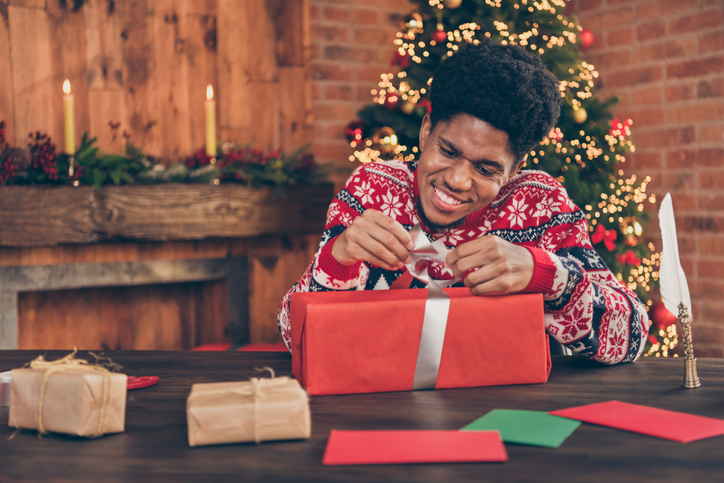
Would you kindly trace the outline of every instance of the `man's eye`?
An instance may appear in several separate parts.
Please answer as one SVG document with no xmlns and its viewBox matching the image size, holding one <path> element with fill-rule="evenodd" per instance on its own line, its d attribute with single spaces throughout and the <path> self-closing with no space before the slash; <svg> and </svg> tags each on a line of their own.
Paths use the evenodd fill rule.
<svg viewBox="0 0 724 483">
<path fill-rule="evenodd" d="M 441 152 L 446 156 L 451 158 L 456 156 L 456 153 L 452 151 L 446 149 L 442 147 L 440 147 Z"/>
<path fill-rule="evenodd" d="M 488 175 L 492 174 L 492 171 L 488 170 L 484 165 L 479 165 L 475 167 L 478 171 L 479 172 L 484 175 Z"/>
</svg>

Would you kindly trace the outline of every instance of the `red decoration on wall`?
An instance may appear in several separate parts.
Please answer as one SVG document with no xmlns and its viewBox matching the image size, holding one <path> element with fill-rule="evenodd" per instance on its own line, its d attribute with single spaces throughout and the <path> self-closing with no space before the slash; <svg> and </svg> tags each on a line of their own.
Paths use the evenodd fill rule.
<svg viewBox="0 0 724 483">
<path fill-rule="evenodd" d="M 621 136 L 626 136 L 628 128 L 632 125 L 631 120 L 627 120 L 621 123 L 618 118 L 614 118 L 611 122 L 611 127 L 609 131 L 609 134 L 616 137 Z"/>
<path fill-rule="evenodd" d="M 625 254 L 618 254 L 617 259 L 620 263 L 624 264 L 628 264 L 633 266 L 637 266 L 637 267 L 641 265 L 641 259 L 638 258 L 632 250 L 628 250 Z"/>
<path fill-rule="evenodd" d="M 5 122 L 0 120 L 0 185 L 3 185 L 14 177 L 18 167 L 16 163 L 14 163 L 12 158 L 9 154 L 10 146 L 6 143 L 5 134 Z"/>
<path fill-rule="evenodd" d="M 345 128 L 345 136 L 349 142 L 355 141 L 360 142 L 364 137 L 364 126 L 362 122 L 358 120 L 352 120 Z"/>
<path fill-rule="evenodd" d="M 417 105 L 419 107 L 421 107 L 426 109 L 427 113 L 431 113 L 431 104 L 429 100 L 425 98 L 418 100 Z"/>
<path fill-rule="evenodd" d="M 659 301 L 660 302 L 655 302 L 649 310 L 649 316 L 653 326 L 659 329 L 664 329 L 677 322 L 677 317 L 666 308 L 663 303 Z"/>
<path fill-rule="evenodd" d="M 615 248 L 615 241 L 617 238 L 617 230 L 607 230 L 602 224 L 598 224 L 597 228 L 591 236 L 591 241 L 594 245 L 599 243 L 603 241 L 605 246 L 609 251 L 613 251 Z"/>
<path fill-rule="evenodd" d="M 390 66 L 394 66 L 398 65 L 403 70 L 408 68 L 410 64 L 409 60 L 409 56 L 405 53 L 406 54 L 401 54 L 397 49 L 391 61 Z"/>
<path fill-rule="evenodd" d="M 593 44 L 595 40 L 593 32 L 588 29 L 583 28 L 579 35 L 580 39 L 580 47 L 583 49 L 587 49 Z"/>
<path fill-rule="evenodd" d="M 395 95 L 394 95 L 386 97 L 385 104 L 384 104 L 387 109 L 391 111 L 395 110 L 399 101 L 399 97 Z"/>
<path fill-rule="evenodd" d="M 447 33 L 442 29 L 438 29 L 432 34 L 432 38 L 435 42 L 440 43 L 445 42 L 447 39 Z"/>
</svg>

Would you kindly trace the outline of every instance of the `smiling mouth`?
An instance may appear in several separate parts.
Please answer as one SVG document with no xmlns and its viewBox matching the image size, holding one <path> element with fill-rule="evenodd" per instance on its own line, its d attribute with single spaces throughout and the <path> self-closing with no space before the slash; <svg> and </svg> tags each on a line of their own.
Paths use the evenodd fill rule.
<svg viewBox="0 0 724 483">
<path fill-rule="evenodd" d="M 449 212 L 454 211 L 464 204 L 470 201 L 462 201 L 452 197 L 436 187 L 437 186 L 432 185 L 434 197 L 435 204 L 437 208 L 443 211 Z"/>
</svg>

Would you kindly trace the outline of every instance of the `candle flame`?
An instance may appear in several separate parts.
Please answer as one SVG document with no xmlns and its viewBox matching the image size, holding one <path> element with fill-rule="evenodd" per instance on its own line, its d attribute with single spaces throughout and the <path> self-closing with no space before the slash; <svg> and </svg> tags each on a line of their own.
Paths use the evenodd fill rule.
<svg viewBox="0 0 724 483">
<path fill-rule="evenodd" d="M 70 95 L 71 92 L 71 88 L 70 83 L 68 79 L 66 79 L 63 84 L 63 91 L 65 95 Z"/>
<path fill-rule="evenodd" d="M 213 95 L 214 97 L 213 90 L 213 89 L 211 85 L 207 85 L 206 98 L 208 100 L 213 100 Z"/>
</svg>

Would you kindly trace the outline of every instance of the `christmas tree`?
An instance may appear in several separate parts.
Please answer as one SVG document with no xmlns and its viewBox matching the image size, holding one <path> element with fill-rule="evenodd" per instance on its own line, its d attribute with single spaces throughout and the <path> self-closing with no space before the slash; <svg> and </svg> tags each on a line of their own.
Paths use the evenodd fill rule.
<svg viewBox="0 0 724 483">
<path fill-rule="evenodd" d="M 627 153 L 636 149 L 629 139 L 632 120 L 613 119 L 611 108 L 618 98 L 601 101 L 595 94 L 595 80 L 598 75 L 593 65 L 582 60 L 581 51 L 593 43 L 593 34 L 565 15 L 565 0 L 415 0 L 418 9 L 406 17 L 395 42 L 397 47 L 389 72 L 382 73 L 379 88 L 372 91 L 373 103 L 360 111 L 358 119 L 347 125 L 346 134 L 355 151 L 349 160 L 366 162 L 396 159 L 411 160 L 416 158 L 419 131 L 422 119 L 433 107 L 428 100 L 429 88 L 435 68 L 465 43 L 488 39 L 505 44 L 517 44 L 540 56 L 544 64 L 560 81 L 560 91 L 564 100 L 557 125 L 536 149 L 529 153 L 525 168 L 545 171 L 555 177 L 564 185 L 573 201 L 588 213 L 591 242 L 613 273 L 651 307 L 649 292 L 657 282 L 659 254 L 642 237 L 648 216 L 644 208 L 645 202 L 655 203 L 654 196 L 645 194 L 649 178 L 626 177 L 623 169 Z M 672 319 L 657 305 L 650 312 L 654 325 L 645 351 L 647 355 L 666 356 L 678 343 Z"/>
</svg>

